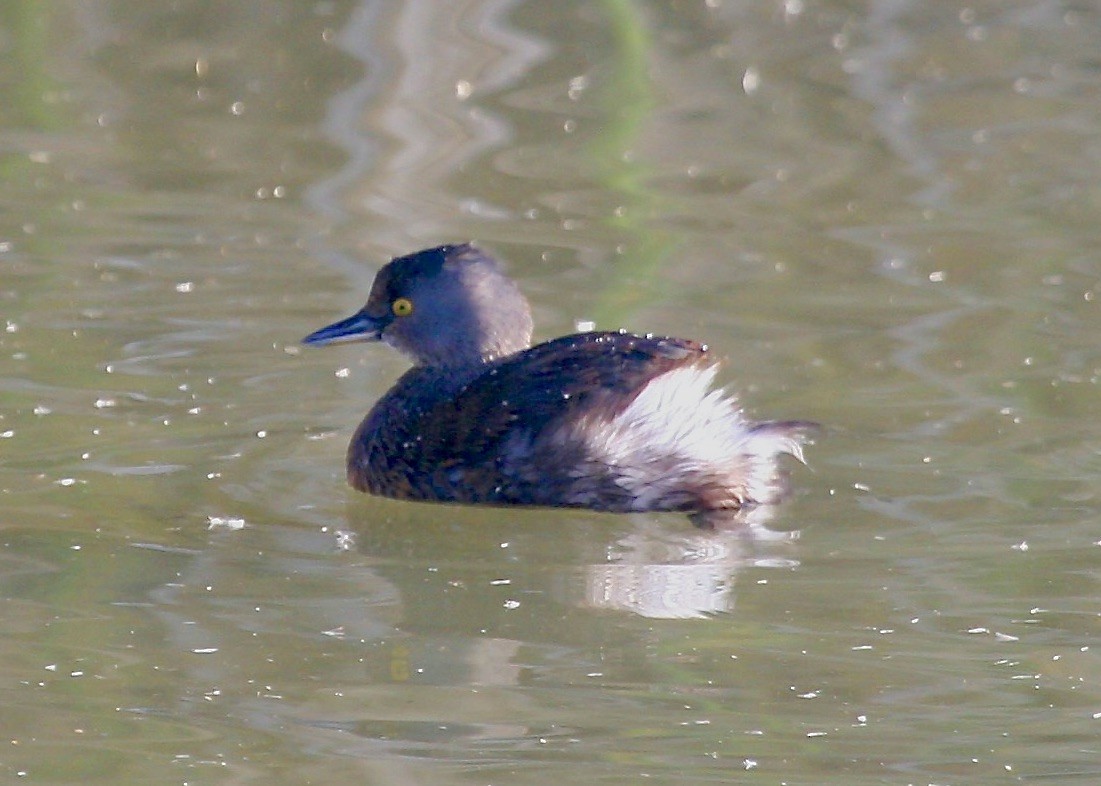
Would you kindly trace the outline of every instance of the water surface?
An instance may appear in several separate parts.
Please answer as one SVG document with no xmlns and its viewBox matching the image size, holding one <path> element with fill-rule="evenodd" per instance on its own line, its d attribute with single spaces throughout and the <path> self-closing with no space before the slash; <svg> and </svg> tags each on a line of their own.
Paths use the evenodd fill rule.
<svg viewBox="0 0 1101 786">
<path fill-rule="evenodd" d="M 24 783 L 736 783 L 803 784 L 1092 783 L 1101 775 L 1098 557 L 1101 539 L 1098 312 L 1099 14 L 1086 4 L 865 2 L 488 2 L 118 3 L 5 3 L 0 10 L 0 162 L 0 665 L 3 779 Z M 814 418 L 826 428 L 793 476 L 796 493 L 766 524 L 780 536 L 765 541 L 697 532 L 681 517 L 421 506 L 362 497 L 343 484 L 343 448 L 359 417 L 405 368 L 385 347 L 301 350 L 298 338 L 359 306 L 377 267 L 393 254 L 470 238 L 502 255 L 533 302 L 540 339 L 567 332 L 579 321 L 702 338 L 727 362 L 721 374 L 755 416 Z"/>
</svg>

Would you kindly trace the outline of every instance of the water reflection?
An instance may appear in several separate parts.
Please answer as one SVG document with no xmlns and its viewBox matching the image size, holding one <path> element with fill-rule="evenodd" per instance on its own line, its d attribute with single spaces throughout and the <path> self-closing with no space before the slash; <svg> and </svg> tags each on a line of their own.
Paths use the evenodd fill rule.
<svg viewBox="0 0 1101 786">
<path fill-rule="evenodd" d="M 799 562 L 789 556 L 761 556 L 761 546 L 797 540 L 798 532 L 772 532 L 763 526 L 773 515 L 773 508 L 762 506 L 743 513 L 735 527 L 710 531 L 679 531 L 662 529 L 649 522 L 639 522 L 635 529 L 608 547 L 606 562 L 582 567 L 583 592 L 576 602 L 585 607 L 626 611 L 645 617 L 659 619 L 697 618 L 733 610 L 735 603 L 735 578 L 743 566 L 795 567 Z"/>
<path fill-rule="evenodd" d="M 365 510 L 367 503 L 352 515 L 357 551 L 381 562 L 376 569 L 392 581 L 403 602 L 403 630 L 443 619 L 445 627 L 476 624 L 483 633 L 503 629 L 510 612 L 520 611 L 537 626 L 540 616 L 556 616 L 555 606 L 627 612 L 652 619 L 687 619 L 734 611 L 737 574 L 745 568 L 792 568 L 799 565 L 792 546 L 800 533 L 766 528 L 776 509 L 764 505 L 743 513 L 725 529 L 697 530 L 679 516 L 612 516 L 543 510 L 518 510 L 507 518 L 513 526 L 493 526 L 501 512 L 489 510 L 482 519 L 477 508 L 455 510 L 440 506 L 404 505 L 410 510 L 395 523 L 383 522 Z M 443 510 L 445 524 L 433 524 L 430 515 Z"/>
<path fill-rule="evenodd" d="M 730 782 L 748 768 L 761 781 L 815 783 L 1074 781 L 1097 780 L 1099 402 L 1097 216 L 1100 16 L 1088 3 L 736 2 L 371 2 L 113 3 L 4 3 L 0 21 L 5 181 L 0 219 L 0 392 L 0 559 L 3 779 L 41 783 L 151 783 L 166 780 L 364 783 Z M 478 237 L 510 259 L 550 336 L 581 319 L 704 337 L 731 360 L 728 378 L 762 411 L 806 413 L 845 431 L 824 442 L 801 486 L 822 503 L 798 544 L 701 535 L 678 517 L 637 519 L 554 512 L 460 511 L 352 498 L 339 475 L 346 430 L 403 369 L 385 357 L 305 361 L 278 348 L 358 296 L 385 254 L 456 238 Z M 803 526 L 804 505 L 777 511 Z"/>
</svg>

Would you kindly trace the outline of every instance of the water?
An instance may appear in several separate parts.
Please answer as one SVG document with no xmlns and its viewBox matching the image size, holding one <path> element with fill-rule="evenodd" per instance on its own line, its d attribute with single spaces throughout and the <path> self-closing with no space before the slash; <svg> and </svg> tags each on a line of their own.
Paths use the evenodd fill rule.
<svg viewBox="0 0 1101 786">
<path fill-rule="evenodd" d="M 1053 3 L 607 3 L 7 4 L 0 10 L 3 187 L 0 192 L 0 728 L 2 780 L 23 783 L 737 783 L 804 784 L 1092 783 L 1099 777 L 1099 501 L 1097 196 L 1101 18 L 1091 6 Z M 771 540 L 700 534 L 681 517 L 453 508 L 368 499 L 344 487 L 342 457 L 351 428 L 405 366 L 382 346 L 302 351 L 299 337 L 360 305 L 378 264 L 394 254 L 471 237 L 502 255 L 532 300 L 541 339 L 572 330 L 577 321 L 703 338 L 728 362 L 721 376 L 759 417 L 810 417 L 826 425 L 806 468 L 793 467 L 794 498 L 771 515 Z"/>
</svg>

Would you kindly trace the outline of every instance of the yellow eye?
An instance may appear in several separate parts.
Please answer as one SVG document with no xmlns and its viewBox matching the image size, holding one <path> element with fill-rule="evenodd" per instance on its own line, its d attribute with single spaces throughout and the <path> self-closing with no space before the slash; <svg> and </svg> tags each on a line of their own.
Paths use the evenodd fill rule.
<svg viewBox="0 0 1101 786">
<path fill-rule="evenodd" d="M 402 317 L 409 316 L 413 311 L 413 303 L 409 298 L 399 297 L 393 301 L 391 305 L 392 311 L 395 316 Z"/>
</svg>

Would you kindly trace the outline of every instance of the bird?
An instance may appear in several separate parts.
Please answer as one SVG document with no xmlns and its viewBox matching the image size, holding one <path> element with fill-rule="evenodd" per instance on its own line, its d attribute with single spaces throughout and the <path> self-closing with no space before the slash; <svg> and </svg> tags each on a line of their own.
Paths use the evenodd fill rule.
<svg viewBox="0 0 1101 786">
<path fill-rule="evenodd" d="M 354 314 L 307 335 L 302 343 L 315 346 L 355 341 L 383 342 L 414 363 L 368 412 L 352 436 L 346 456 L 347 481 L 356 490 L 400 500 L 512 506 L 583 508 L 614 513 L 681 512 L 700 528 L 711 528 L 739 510 L 778 503 L 786 494 L 786 475 L 779 465 L 785 454 L 805 464 L 803 448 L 818 425 L 808 420 L 750 421 L 733 395 L 712 386 L 719 366 L 706 345 L 690 339 L 597 330 L 575 333 L 532 345 L 533 320 L 527 299 L 491 254 L 468 242 L 438 246 L 395 258 L 378 270 L 365 305 Z"/>
</svg>

